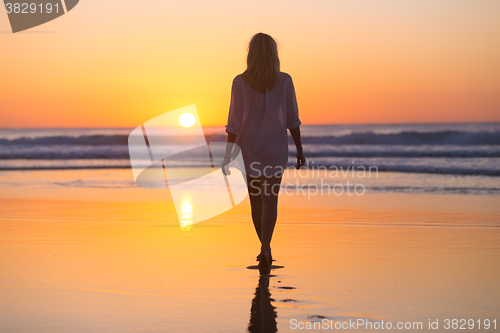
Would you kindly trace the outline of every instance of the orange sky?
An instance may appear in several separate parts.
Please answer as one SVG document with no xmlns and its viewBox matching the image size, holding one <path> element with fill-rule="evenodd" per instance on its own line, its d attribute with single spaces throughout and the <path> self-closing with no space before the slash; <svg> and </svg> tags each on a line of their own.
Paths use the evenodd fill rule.
<svg viewBox="0 0 500 333">
<path fill-rule="evenodd" d="M 6 12 L 0 13 L 0 127 L 134 127 L 162 113 L 195 103 L 203 126 L 224 125 L 227 118 L 232 78 L 245 69 L 246 46 L 251 36 L 260 31 L 271 34 L 279 41 L 282 70 L 292 75 L 296 87 L 301 119 L 304 124 L 337 123 L 464 122 L 500 121 L 500 1 L 419 0 L 367 1 L 263 1 L 232 0 L 216 1 L 173 1 L 154 0 L 143 2 L 117 0 L 99 1 L 83 0 L 69 13 L 49 23 L 21 33 L 11 34 Z"/>
</svg>

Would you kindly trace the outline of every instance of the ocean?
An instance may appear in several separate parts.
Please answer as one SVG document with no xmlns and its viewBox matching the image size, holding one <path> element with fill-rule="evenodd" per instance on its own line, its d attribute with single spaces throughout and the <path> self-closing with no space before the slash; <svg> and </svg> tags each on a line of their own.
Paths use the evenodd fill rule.
<svg viewBox="0 0 500 333">
<path fill-rule="evenodd" d="M 447 124 L 379 124 L 355 125 L 301 125 L 304 152 L 310 169 L 319 168 L 348 170 L 375 167 L 379 175 L 389 173 L 392 177 L 380 177 L 363 181 L 368 191 L 410 192 L 500 195 L 500 123 L 451 123 Z M 0 171 L 25 170 L 103 169 L 119 169 L 130 168 L 128 137 L 133 128 L 59 128 L 55 129 L 0 129 Z M 225 141 L 224 127 L 208 127 L 204 129 L 207 142 Z M 295 149 L 290 136 L 289 155 L 289 167 L 295 164 Z M 123 180 L 121 187 L 135 186 L 133 176 L 128 180 Z M 198 164 L 170 165 L 166 162 L 166 167 L 196 167 Z M 77 186 L 85 186 L 86 182 L 79 182 Z M 175 145 L 183 144 L 176 140 Z"/>
</svg>

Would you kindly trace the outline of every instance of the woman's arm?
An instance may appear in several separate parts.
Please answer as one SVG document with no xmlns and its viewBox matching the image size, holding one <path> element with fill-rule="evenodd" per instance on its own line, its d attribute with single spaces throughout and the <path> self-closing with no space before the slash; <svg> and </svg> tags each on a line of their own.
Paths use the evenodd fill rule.
<svg viewBox="0 0 500 333">
<path fill-rule="evenodd" d="M 234 134 L 229 132 L 227 134 L 226 148 L 224 156 L 226 157 L 226 156 L 230 157 L 233 146 L 237 138 L 238 137 Z"/>
<path fill-rule="evenodd" d="M 231 173 L 228 167 L 229 162 L 230 164 L 231 157 L 231 153 L 233 149 L 235 141 L 236 141 L 237 137 L 235 134 L 228 132 L 227 134 L 227 138 L 225 150 L 224 157 L 222 164 L 222 171 L 225 176 L 230 175 Z"/>
<path fill-rule="evenodd" d="M 298 169 L 305 165 L 305 158 L 303 153 L 300 129 L 301 122 L 299 118 L 298 106 L 296 97 L 295 90 L 292 78 L 290 76 L 287 88 L 287 128 L 289 129 L 296 147 L 297 149 L 297 167 Z"/>
<path fill-rule="evenodd" d="M 291 134 L 297 150 L 297 169 L 299 169 L 303 166 L 305 165 L 306 160 L 303 153 L 302 144 L 301 139 L 300 126 L 297 127 L 293 129 L 289 129 Z"/>
</svg>

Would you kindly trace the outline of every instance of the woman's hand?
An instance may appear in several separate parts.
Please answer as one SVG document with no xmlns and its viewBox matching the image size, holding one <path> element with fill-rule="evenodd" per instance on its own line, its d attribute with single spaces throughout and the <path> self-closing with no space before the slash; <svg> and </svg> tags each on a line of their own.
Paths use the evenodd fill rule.
<svg viewBox="0 0 500 333">
<path fill-rule="evenodd" d="M 300 126 L 298 127 L 293 129 L 289 129 L 291 134 L 297 150 L 297 169 L 299 169 L 303 166 L 305 165 L 306 160 L 303 153 L 302 148 L 302 143 L 300 131 Z"/>
<path fill-rule="evenodd" d="M 299 169 L 304 166 L 305 166 L 306 159 L 305 158 L 302 150 L 298 151 L 297 152 L 297 169 Z"/>
<path fill-rule="evenodd" d="M 229 169 L 230 157 L 224 157 L 221 168 L 224 175 L 227 176 L 231 174 L 231 171 Z"/>
</svg>

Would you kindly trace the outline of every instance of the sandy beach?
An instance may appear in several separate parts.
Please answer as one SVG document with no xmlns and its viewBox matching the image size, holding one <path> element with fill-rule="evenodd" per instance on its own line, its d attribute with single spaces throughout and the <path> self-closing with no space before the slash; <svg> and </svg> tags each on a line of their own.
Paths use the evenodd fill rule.
<svg viewBox="0 0 500 333">
<path fill-rule="evenodd" d="M 359 197 L 321 196 L 308 200 L 302 195 L 280 196 L 280 212 L 272 246 L 276 265 L 284 266 L 259 279 L 259 271 L 246 268 L 254 264 L 259 245 L 250 219 L 248 199 L 224 214 L 184 229 L 180 227 L 168 191 L 123 187 L 120 180 L 129 179 L 131 170 L 68 170 L 1 172 L 0 233 L 0 331 L 5 332 L 238 332 L 299 331 L 308 325 L 323 324 L 321 330 L 335 330 L 335 323 L 364 320 L 374 323 L 422 322 L 422 328 L 405 331 L 449 331 L 444 328 L 446 319 L 498 320 L 500 312 L 500 244 L 500 215 L 497 196 L 462 195 L 366 193 Z M 439 330 L 428 330 L 429 321 L 439 323 Z M 356 331 L 373 331 L 361 325 Z"/>
</svg>

